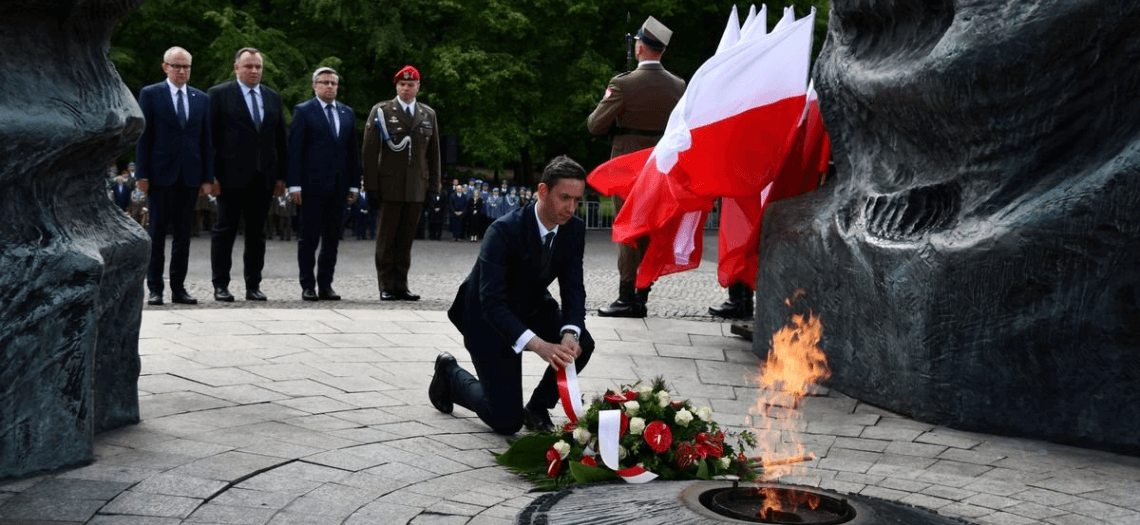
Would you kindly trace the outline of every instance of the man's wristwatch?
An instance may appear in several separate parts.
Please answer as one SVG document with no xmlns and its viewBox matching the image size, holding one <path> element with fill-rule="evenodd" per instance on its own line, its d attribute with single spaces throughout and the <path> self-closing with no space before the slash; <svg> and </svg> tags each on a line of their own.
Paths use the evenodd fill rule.
<svg viewBox="0 0 1140 525">
<path fill-rule="evenodd" d="M 579 334 L 576 332 L 572 330 L 564 330 L 560 333 L 563 337 L 569 333 L 572 337 L 575 343 L 579 343 Z"/>
</svg>

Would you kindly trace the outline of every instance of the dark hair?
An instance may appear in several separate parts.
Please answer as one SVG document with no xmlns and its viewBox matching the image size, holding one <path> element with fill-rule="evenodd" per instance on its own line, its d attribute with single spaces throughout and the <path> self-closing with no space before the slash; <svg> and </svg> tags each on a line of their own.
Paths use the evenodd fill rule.
<svg viewBox="0 0 1140 525">
<path fill-rule="evenodd" d="M 244 47 L 239 49 L 235 55 L 235 62 L 239 61 L 241 56 L 246 53 L 256 54 L 260 54 L 259 50 L 255 48 L 251 47 Z"/>
<path fill-rule="evenodd" d="M 582 166 L 572 159 L 565 155 L 560 155 L 549 162 L 543 171 L 540 182 L 544 184 L 549 188 L 555 187 L 560 180 L 564 178 L 568 178 L 586 181 L 586 172 Z"/>
</svg>

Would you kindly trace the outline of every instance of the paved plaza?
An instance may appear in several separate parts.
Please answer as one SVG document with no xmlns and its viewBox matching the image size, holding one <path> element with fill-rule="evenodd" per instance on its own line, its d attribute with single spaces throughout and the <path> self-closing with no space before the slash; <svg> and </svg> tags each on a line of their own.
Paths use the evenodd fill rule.
<svg viewBox="0 0 1140 525">
<path fill-rule="evenodd" d="M 411 287 L 426 298 L 418 303 L 379 303 L 370 265 L 370 242 L 363 241 L 341 252 L 352 261 L 344 264 L 336 285 L 346 301 L 303 303 L 291 268 L 267 270 L 268 303 L 244 303 L 239 277 L 231 289 L 240 300 L 225 306 L 208 299 L 208 274 L 193 266 L 191 289 L 202 305 L 146 307 L 141 330 L 140 423 L 98 435 L 93 464 L 0 483 L 0 524 L 174 525 L 179 524 L 507 524 L 538 496 L 528 483 L 494 463 L 491 453 L 505 451 L 507 438 L 491 433 L 470 411 L 457 407 L 453 415 L 440 414 L 429 404 L 426 392 L 438 351 L 448 350 L 469 366 L 460 336 L 443 311 L 477 252 L 471 244 L 417 242 Z M 897 501 L 980 524 L 1140 524 L 1140 458 L 1029 440 L 962 432 L 901 417 L 824 388 L 800 403 L 796 421 L 784 410 L 770 411 L 790 426 L 771 442 L 778 456 L 795 453 L 788 443 L 798 438 L 815 457 L 781 480 Z M 588 398 L 610 387 L 663 375 L 676 395 L 713 408 L 718 423 L 738 431 L 763 418 L 757 412 L 759 363 L 748 342 L 730 335 L 730 326 L 700 313 L 726 296 L 715 284 L 715 266 L 708 261 L 697 271 L 665 278 L 655 289 L 648 319 L 586 319 L 598 345 L 594 358 L 581 375 L 581 388 Z M 609 301 L 616 284 L 612 245 L 592 231 L 586 258 L 591 309 Z M 529 355 L 524 368 L 527 389 L 536 384 L 545 364 Z M 270 253 L 282 258 L 294 243 L 276 242 Z M 207 243 L 196 239 L 195 258 Z"/>
</svg>

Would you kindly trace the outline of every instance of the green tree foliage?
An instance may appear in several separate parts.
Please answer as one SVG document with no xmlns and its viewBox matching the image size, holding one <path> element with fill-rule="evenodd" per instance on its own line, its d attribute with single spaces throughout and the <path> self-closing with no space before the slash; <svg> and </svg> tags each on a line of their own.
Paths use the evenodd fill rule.
<svg viewBox="0 0 1140 525">
<path fill-rule="evenodd" d="M 647 16 L 653 15 L 675 31 L 664 60 L 666 67 L 687 80 L 715 50 L 733 2 L 712 0 L 319 0 L 201 1 L 150 0 L 121 23 L 114 36 L 111 57 L 132 92 L 164 78 L 160 68 L 163 50 L 177 44 L 195 55 L 191 84 L 202 89 L 233 78 L 233 55 L 241 46 L 261 49 L 265 60 L 265 83 L 281 91 L 288 110 L 311 97 L 311 71 L 326 65 L 341 72 L 340 99 L 355 108 L 360 127 L 372 104 L 395 97 L 392 76 L 406 64 L 416 65 L 424 76 L 419 99 L 437 109 L 443 134 L 459 137 L 459 164 L 495 169 L 520 167 L 525 183 L 534 184 L 529 171 L 555 155 L 567 153 L 590 168 L 608 158 L 609 142 L 588 136 L 584 121 L 601 97 L 609 78 L 626 70 L 625 34 L 634 33 Z M 797 16 L 805 16 L 814 5 L 818 11 L 813 55 L 817 55 L 825 37 L 829 0 L 783 0 L 769 3 L 769 28 L 778 21 L 784 5 L 794 5 Z M 748 3 L 736 3 L 742 18 L 748 13 Z"/>
</svg>

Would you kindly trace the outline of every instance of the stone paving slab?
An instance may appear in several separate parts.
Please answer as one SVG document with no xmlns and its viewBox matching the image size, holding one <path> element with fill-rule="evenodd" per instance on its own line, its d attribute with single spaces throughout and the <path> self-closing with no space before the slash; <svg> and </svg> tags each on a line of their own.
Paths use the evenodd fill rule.
<svg viewBox="0 0 1140 525">
<path fill-rule="evenodd" d="M 451 350 L 464 365 L 470 363 L 459 336 L 441 311 L 321 307 L 293 308 L 145 310 L 143 314 L 140 391 L 141 423 L 98 436 L 94 464 L 15 480 L 0 480 L 0 525 L 48 523 L 105 525 L 450 523 L 506 525 L 537 496 L 529 484 L 493 463 L 492 453 L 505 450 L 507 437 L 495 435 L 464 408 L 446 416 L 432 409 L 425 394 L 438 351 Z M 762 438 L 771 456 L 811 453 L 815 457 L 776 476 L 783 481 L 907 503 L 980 524 L 1140 524 L 1140 459 L 1044 442 L 971 433 L 910 420 L 820 386 L 813 396 L 797 402 L 755 384 L 760 365 L 747 344 L 729 334 L 728 323 L 671 319 L 605 319 L 590 316 L 587 323 L 599 344 L 597 354 L 580 379 L 586 397 L 611 387 L 664 376 L 677 395 L 714 408 L 717 420 L 729 430 L 776 428 Z M 524 366 L 524 388 L 531 389 L 545 369 L 543 363 L 528 359 Z"/>
</svg>

